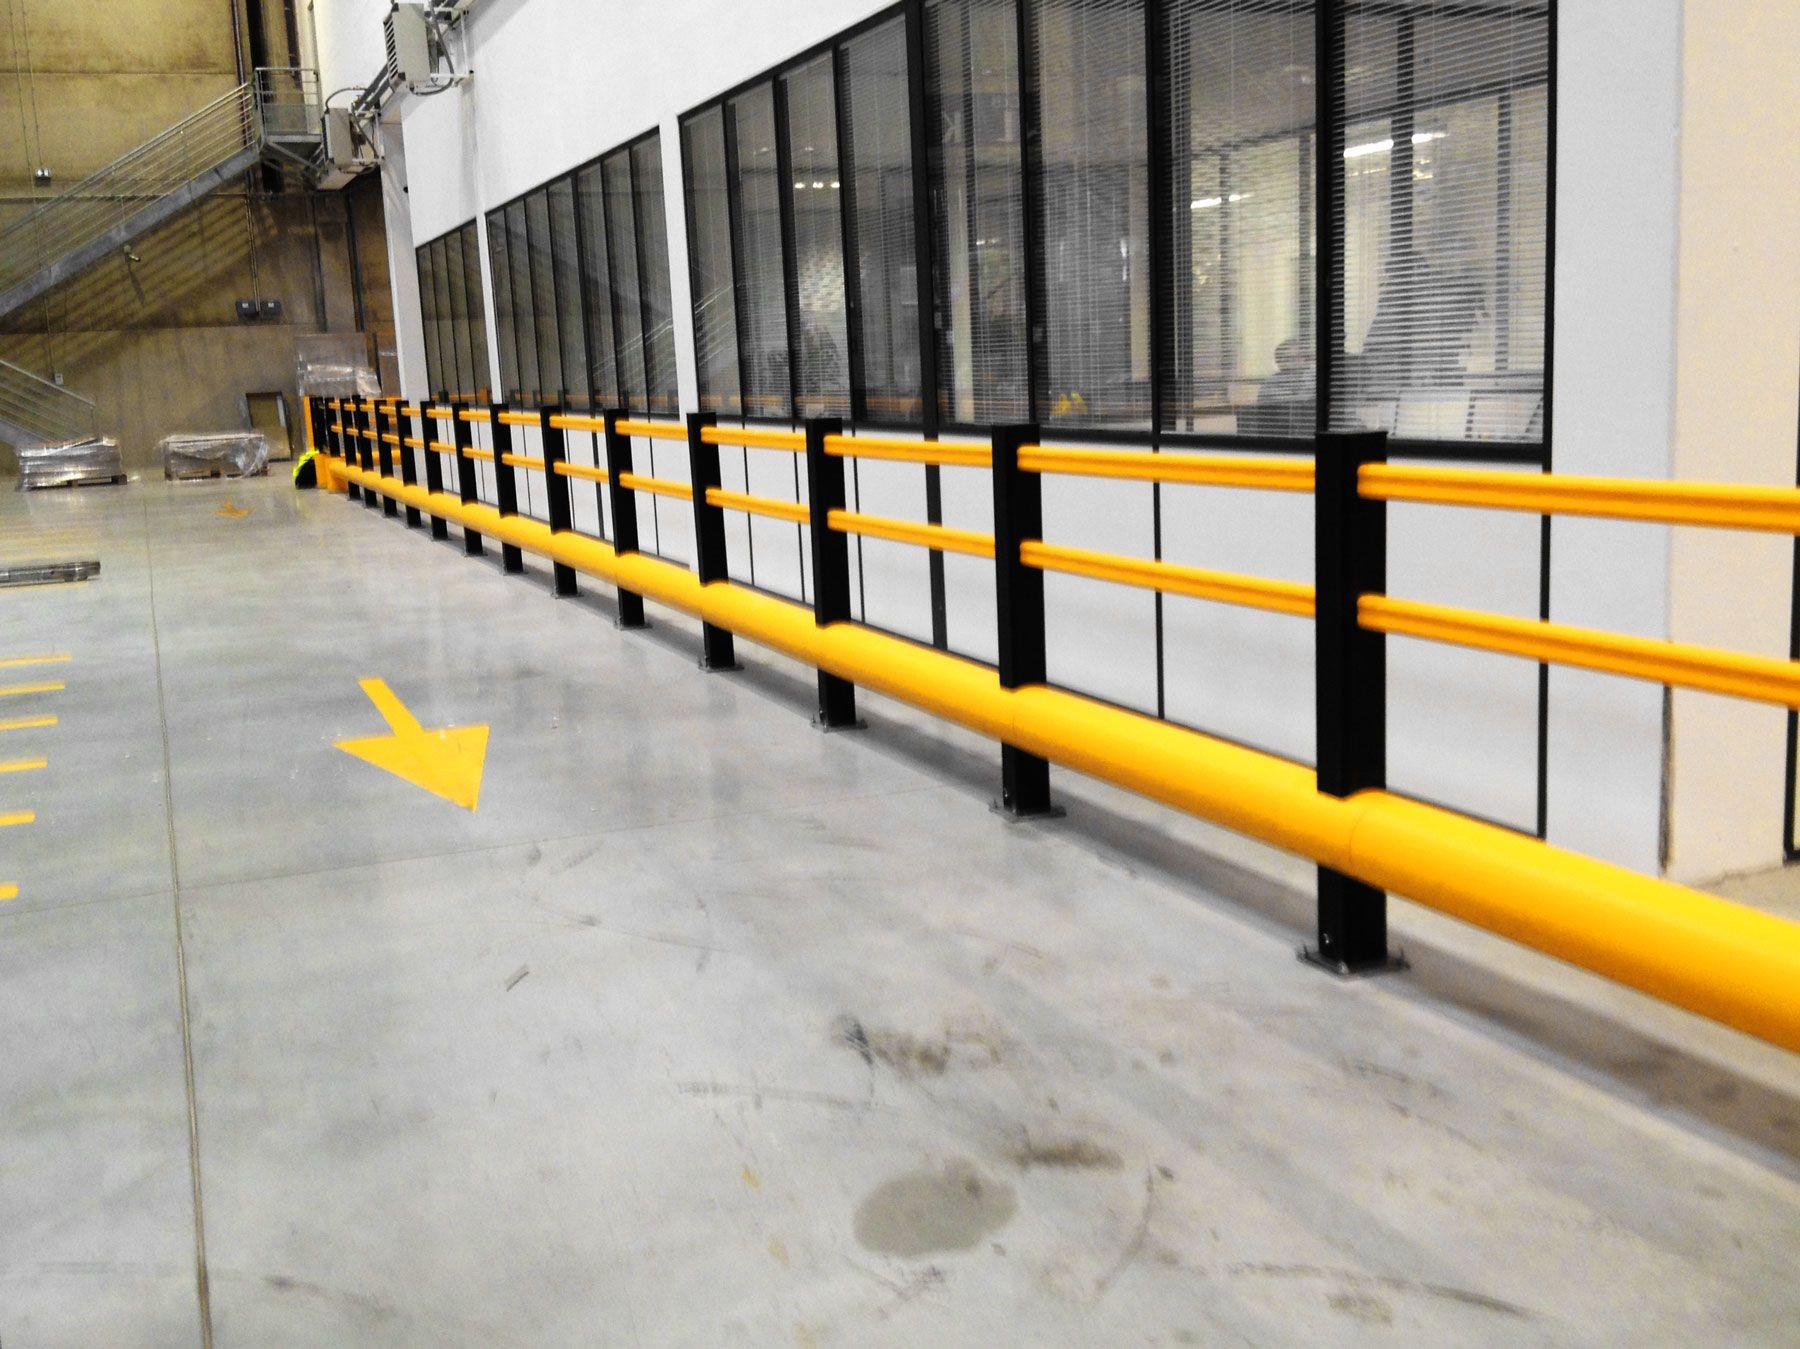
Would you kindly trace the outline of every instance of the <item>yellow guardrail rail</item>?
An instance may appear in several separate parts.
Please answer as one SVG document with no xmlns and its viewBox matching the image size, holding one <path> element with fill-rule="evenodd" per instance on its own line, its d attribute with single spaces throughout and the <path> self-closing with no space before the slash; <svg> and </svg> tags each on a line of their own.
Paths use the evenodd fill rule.
<svg viewBox="0 0 1800 1349">
<path fill-rule="evenodd" d="M 538 427 L 541 423 L 540 416 L 527 413 L 508 411 L 502 411 L 498 417 L 499 422 L 506 425 L 524 427 Z"/>
<path fill-rule="evenodd" d="M 464 422 L 473 423 L 487 423 L 491 421 L 492 415 L 488 409 L 464 409 L 457 412 L 457 416 Z"/>
<path fill-rule="evenodd" d="M 616 424 L 617 430 L 623 435 L 657 439 L 686 441 L 687 437 L 686 427 L 682 423 L 620 418 Z"/>
<path fill-rule="evenodd" d="M 555 472 L 559 475 L 604 484 L 610 482 L 610 475 L 606 469 L 560 460 L 555 464 Z"/>
<path fill-rule="evenodd" d="M 1370 630 L 1440 642 L 1698 690 L 1800 708 L 1800 663 L 1728 652 L 1665 640 L 1631 637 L 1533 619 L 1521 619 L 1378 595 L 1364 595 L 1357 604 L 1360 623 Z"/>
<path fill-rule="evenodd" d="M 413 486 L 338 459 L 344 478 L 426 512 L 679 610 L 869 690 L 903 701 L 994 739 L 1236 830 L 1782 1046 L 1800 1052 L 1800 925 L 1378 789 L 1340 797 L 1320 792 L 1312 769 L 1044 684 L 1005 688 L 994 669 L 850 622 L 818 624 L 809 608 L 725 580 L 703 586 L 691 570 L 638 553 L 618 554 L 602 541 Z"/>
<path fill-rule="evenodd" d="M 1308 618 L 1314 615 L 1313 586 L 1053 545 L 1040 541 L 1023 541 L 1019 552 L 1025 565 L 1044 570 Z"/>
<path fill-rule="evenodd" d="M 1221 486 L 1310 493 L 1314 487 L 1314 467 L 1306 457 L 1217 455 L 1180 452 L 1157 452 L 1026 445 L 1018 451 L 1019 467 L 1028 472 L 1182 484 Z"/>
<path fill-rule="evenodd" d="M 1662 480 L 1634 480 L 1520 472 L 1379 464 L 1363 466 L 1358 473 L 1361 494 L 1372 499 L 1475 507 L 1681 525 L 1696 525 L 1791 534 L 1800 532 L 1800 488 L 1686 483 Z"/>
<path fill-rule="evenodd" d="M 582 431 L 601 433 L 605 430 L 604 418 L 572 414 L 554 414 L 550 420 L 550 425 L 556 429 Z"/>
<path fill-rule="evenodd" d="M 545 460 L 541 458 L 524 454 L 510 452 L 500 455 L 500 462 L 505 465 L 540 472 L 545 470 Z"/>
<path fill-rule="evenodd" d="M 824 438 L 825 453 L 836 457 L 874 459 L 944 466 L 987 468 L 991 463 L 991 448 L 986 444 L 949 442 L 895 437 L 830 435 Z"/>
<path fill-rule="evenodd" d="M 710 505 L 743 513 L 801 524 L 810 523 L 810 509 L 806 504 L 736 492 L 717 487 L 707 489 L 705 501 Z"/>
<path fill-rule="evenodd" d="M 805 452 L 805 433 L 746 427 L 734 428 L 714 425 L 701 428 L 701 440 L 712 445 Z"/>
<path fill-rule="evenodd" d="M 995 546 L 993 535 L 942 526 L 863 514 L 842 510 L 833 510 L 827 513 L 827 526 L 836 531 L 984 558 L 993 559 Z"/>
<path fill-rule="evenodd" d="M 640 491 L 653 495 L 682 500 L 692 501 L 692 489 L 689 484 L 655 478 L 630 472 L 623 472 L 618 475 L 618 485 L 628 490 Z"/>
</svg>

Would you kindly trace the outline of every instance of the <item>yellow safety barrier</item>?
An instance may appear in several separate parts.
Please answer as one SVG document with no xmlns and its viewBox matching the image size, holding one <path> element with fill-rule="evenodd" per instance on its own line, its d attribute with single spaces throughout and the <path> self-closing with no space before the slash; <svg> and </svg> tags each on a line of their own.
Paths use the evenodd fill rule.
<svg viewBox="0 0 1800 1349">
<path fill-rule="evenodd" d="M 1533 619 L 1521 619 L 1377 595 L 1363 595 L 1357 607 L 1362 627 L 1385 633 L 1425 639 L 1688 688 L 1800 708 L 1800 663 L 1721 651 L 1663 640 L 1630 637 Z"/>
<path fill-rule="evenodd" d="M 1359 469 L 1360 494 L 1371 499 L 1524 511 L 1536 514 L 1562 514 L 1678 525 L 1698 525 L 1790 534 L 1800 532 L 1800 489 L 1589 477 L 1554 474 L 1371 464 Z"/>
<path fill-rule="evenodd" d="M 468 447 L 461 450 L 465 458 L 491 463 L 495 461 L 495 455 L 490 451 L 474 447 Z"/>
<path fill-rule="evenodd" d="M 991 535 L 936 525 L 873 516 L 833 509 L 827 516 L 828 527 L 836 531 L 920 546 L 930 549 L 992 559 L 994 555 L 994 540 Z"/>
<path fill-rule="evenodd" d="M 345 464 L 343 475 L 369 489 L 702 619 L 807 664 L 1019 748 L 1293 852 L 1794 1051 L 1800 1051 L 1800 924 L 1572 853 L 1509 830 L 1376 790 L 1339 798 L 1320 793 L 1310 768 L 1043 684 L 1006 690 L 993 669 L 849 622 L 818 626 L 808 608 L 726 581 L 703 586 L 687 568 L 636 553 L 619 556 L 604 542 L 455 498 Z"/>
<path fill-rule="evenodd" d="M 692 489 L 690 485 L 627 472 L 618 475 L 618 484 L 624 488 L 649 494 L 688 501 L 692 501 Z"/>
<path fill-rule="evenodd" d="M 528 455 L 508 452 L 500 456 L 500 462 L 505 465 L 540 472 L 544 471 L 545 465 L 544 459 Z"/>
<path fill-rule="evenodd" d="M 610 475 L 606 469 L 573 463 L 561 459 L 555 466 L 555 471 L 558 475 L 586 480 L 604 484 L 610 481 Z"/>
<path fill-rule="evenodd" d="M 431 419 L 441 421 L 455 421 L 457 414 L 455 407 L 439 406 L 437 407 L 430 407 L 425 410 L 425 416 Z"/>
<path fill-rule="evenodd" d="M 491 419 L 491 412 L 486 409 L 463 409 L 456 414 L 462 421 L 470 423 L 488 423 Z"/>
<path fill-rule="evenodd" d="M 1314 616 L 1314 594 L 1312 586 L 1052 545 L 1039 541 L 1025 541 L 1020 548 L 1021 560 L 1029 567 L 1308 618 Z"/>
<path fill-rule="evenodd" d="M 605 423 L 603 418 L 570 414 L 554 414 L 550 420 L 550 425 L 557 429 L 594 432 L 599 433 L 605 431 Z"/>
<path fill-rule="evenodd" d="M 805 450 L 805 433 L 746 427 L 734 428 L 714 425 L 701 428 L 702 441 L 713 445 L 801 452 Z"/>
<path fill-rule="evenodd" d="M 421 410 L 418 406 L 404 405 L 399 410 L 401 414 L 410 417 L 419 417 Z"/>
<path fill-rule="evenodd" d="M 422 449 L 426 447 L 426 442 L 416 437 L 405 437 L 404 444 L 407 448 L 414 449 Z"/>
<path fill-rule="evenodd" d="M 833 435 L 824 438 L 825 453 L 838 457 L 874 459 L 946 466 L 987 468 L 991 466 L 991 447 L 985 444 L 948 442 L 886 437 Z"/>
<path fill-rule="evenodd" d="M 509 411 L 502 411 L 498 417 L 499 423 L 511 426 L 530 427 L 536 427 L 540 425 L 540 417 L 533 414 Z"/>
<path fill-rule="evenodd" d="M 430 451 L 443 455 L 453 455 L 456 450 L 455 444 L 433 441 L 426 446 Z"/>
<path fill-rule="evenodd" d="M 380 438 L 382 442 L 394 445 L 401 445 L 401 439 L 398 435 L 390 433 L 383 433 Z"/>
<path fill-rule="evenodd" d="M 806 504 L 730 491 L 717 487 L 707 489 L 705 503 L 719 508 L 801 524 L 810 523 L 810 510 Z"/>
<path fill-rule="evenodd" d="M 647 420 L 619 419 L 616 424 L 618 430 L 621 434 L 652 439 L 676 440 L 685 441 L 687 437 L 687 430 L 683 424 L 674 422 L 656 422 Z"/>
<path fill-rule="evenodd" d="M 1314 467 L 1308 457 L 1248 456 L 1057 447 L 1034 445 L 1020 447 L 1017 460 L 1022 471 L 1039 473 L 1311 493 L 1314 488 Z"/>
</svg>

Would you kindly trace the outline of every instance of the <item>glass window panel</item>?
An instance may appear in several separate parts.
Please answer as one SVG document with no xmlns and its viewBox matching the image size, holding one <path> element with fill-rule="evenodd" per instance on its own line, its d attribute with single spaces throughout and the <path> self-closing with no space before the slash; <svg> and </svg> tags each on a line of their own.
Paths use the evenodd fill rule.
<svg viewBox="0 0 1800 1349">
<path fill-rule="evenodd" d="M 647 406 L 650 411 L 674 414 L 680 411 L 674 340 L 673 312 L 660 135 L 655 133 L 632 146 L 630 152 L 635 191 L 640 295 L 645 327 L 643 342 Z"/>
<path fill-rule="evenodd" d="M 531 280 L 531 262 L 525 201 L 519 200 L 506 207 L 509 255 L 519 367 L 519 386 L 508 395 L 508 401 L 536 403 L 540 386 L 535 300 Z"/>
<path fill-rule="evenodd" d="M 434 246 L 435 307 L 441 377 L 455 390 L 460 389 L 460 373 L 457 366 L 454 336 L 454 318 L 450 293 L 447 239 L 440 239 Z"/>
<path fill-rule="evenodd" d="M 431 246 L 427 245 L 417 250 L 417 258 L 421 314 L 421 330 L 425 351 L 428 382 L 433 393 L 442 387 L 436 316 L 435 280 Z"/>
<path fill-rule="evenodd" d="M 1048 423 L 1149 426 L 1151 361 L 1148 163 L 1144 18 L 1141 0 L 1043 0 L 1028 8 L 1039 92 L 1042 230 L 1045 288 L 1043 386 L 1036 403 Z"/>
<path fill-rule="evenodd" d="M 474 387 L 477 403 L 490 403 L 491 375 L 487 336 L 487 319 L 482 290 L 479 244 L 476 222 L 472 221 L 463 228 L 465 295 L 468 305 L 468 324 Z"/>
<path fill-rule="evenodd" d="M 538 354 L 538 402 L 551 404 L 560 398 L 563 386 L 560 338 L 548 191 L 540 187 L 526 198 L 526 217 L 530 246 L 530 269 Z"/>
<path fill-rule="evenodd" d="M 1019 91 L 1016 20 L 1013 0 L 936 0 L 925 9 L 927 84 L 933 137 L 927 166 L 937 233 L 934 275 L 941 416 L 955 424 L 1019 422 L 1030 416 L 1026 385 L 1026 271 L 1023 250 Z"/>
<path fill-rule="evenodd" d="M 1542 437 L 1544 293 L 1546 257 L 1548 14 L 1541 0 L 1480 8 L 1418 0 L 1376 16 L 1352 15 L 1347 25 L 1347 140 L 1344 163 L 1333 175 L 1345 209 L 1342 369 L 1332 395 L 1332 424 L 1341 428 L 1383 427 L 1399 439 L 1536 441 Z"/>
<path fill-rule="evenodd" d="M 914 196 L 907 52 L 903 20 L 895 20 L 845 43 L 840 54 L 848 107 L 844 154 L 852 195 L 860 314 L 863 411 L 872 419 L 917 422 L 921 417 L 919 297 L 914 226 Z"/>
<path fill-rule="evenodd" d="M 580 215 L 583 253 L 581 266 L 588 321 L 590 388 L 598 406 L 615 408 L 620 401 L 609 253 L 609 243 L 602 169 L 598 163 L 583 168 L 577 175 L 577 204 Z"/>
<path fill-rule="evenodd" d="M 470 307 L 466 281 L 464 252 L 466 231 L 460 228 L 446 237 L 446 262 L 452 319 L 451 328 L 455 348 L 459 390 L 473 399 L 477 396 L 481 381 L 477 377 L 471 345 Z"/>
<path fill-rule="evenodd" d="M 1169 69 L 1172 269 L 1170 381 L 1164 395 L 1163 424 L 1168 430 L 1308 437 L 1314 430 L 1314 229 L 1315 23 L 1312 5 L 1272 6 L 1259 0 L 1173 0 L 1166 12 Z"/>
<path fill-rule="evenodd" d="M 588 372 L 579 264 L 579 240 L 576 219 L 574 179 L 570 175 L 552 183 L 548 189 L 554 276 L 560 345 L 561 387 L 573 406 L 588 407 Z"/>
<path fill-rule="evenodd" d="M 511 276 L 508 233 L 504 212 L 498 210 L 488 215 L 489 256 L 496 319 L 495 323 L 501 398 L 507 398 L 518 386 L 517 349 L 514 311 L 511 299 Z"/>
<path fill-rule="evenodd" d="M 628 151 L 617 151 L 603 161 L 605 211 L 610 248 L 611 302 L 619 361 L 620 405 L 639 412 L 646 408 L 645 369 L 642 314 L 638 293 L 638 268 L 633 206 L 631 160 Z"/>
<path fill-rule="evenodd" d="M 777 146 L 772 85 L 764 84 L 734 99 L 731 105 L 735 134 L 740 246 L 737 261 L 737 305 L 742 339 L 743 405 L 746 416 L 789 417 L 792 412 Z"/>
<path fill-rule="evenodd" d="M 843 228 L 833 59 L 827 54 L 784 76 L 792 179 L 789 185 L 793 223 L 798 321 L 796 388 L 799 416 L 848 416 L 850 411 L 843 260 Z"/>
<path fill-rule="evenodd" d="M 683 128 L 696 364 L 701 410 L 732 414 L 741 413 L 730 219 L 725 154 L 723 108 L 714 107 L 690 119 Z"/>
</svg>

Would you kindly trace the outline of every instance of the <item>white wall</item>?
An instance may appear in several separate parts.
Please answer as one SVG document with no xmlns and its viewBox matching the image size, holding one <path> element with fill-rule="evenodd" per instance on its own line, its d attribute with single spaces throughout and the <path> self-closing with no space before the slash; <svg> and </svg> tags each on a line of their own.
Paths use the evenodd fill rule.
<svg viewBox="0 0 1800 1349">
<path fill-rule="evenodd" d="M 677 119 L 682 112 L 884 8 L 875 2 L 725 3 L 721 0 L 480 0 L 456 55 L 475 76 L 467 91 L 403 104 L 412 238 L 425 241 L 655 126 L 662 131 L 682 401 L 695 405 Z M 1560 44 L 1554 381 L 1557 469 L 1661 478 L 1670 472 L 1674 380 L 1677 146 L 1681 82 L 1681 0 L 1562 0 Z M 1394 786 L 1527 829 L 1536 824 L 1537 670 L 1530 663 L 1395 640 L 1392 644 L 1390 756 Z M 1647 870 L 1658 867 L 1664 780 L 1662 690 L 1560 670 L 1551 676 L 1549 822 L 1552 840 Z M 1310 760 L 1312 754 L 1311 639 L 1305 623 L 1172 598 L 1164 607 L 1170 717 Z M 1393 592 L 1531 617 L 1538 613 L 1540 556 L 1536 518 L 1422 508 L 1395 509 Z M 1552 617 L 1660 638 L 1669 634 L 1667 531 L 1559 520 L 1553 538 Z M 1305 500 L 1167 488 L 1163 555 L 1175 561 L 1309 580 L 1310 518 Z M 1154 699 L 1149 596 L 1052 579 L 1050 598 L 1052 677 L 1132 706 Z M 1148 493 L 1126 484 L 1111 492 L 1087 484 L 1067 500 L 1051 490 L 1045 509 L 1067 543 L 1149 553 Z M 979 655 L 992 651 L 992 569 L 952 556 L 946 563 L 951 646 Z M 320 0 L 336 17 L 321 24 L 321 47 L 359 80 L 378 66 L 383 0 Z M 869 592 L 870 616 L 915 633 L 928 621 L 919 568 L 883 553 L 884 545 L 861 550 L 884 578 Z M 986 475 L 945 472 L 946 524 L 987 527 Z M 758 582 L 799 594 L 800 544 L 757 537 Z M 918 514 L 917 483 L 873 477 L 866 490 L 899 513 Z M 726 473 L 760 473 L 753 451 Z M 402 323 L 402 350 L 418 342 L 417 329 Z M 747 557 L 749 532 L 739 532 L 733 554 Z"/>
<path fill-rule="evenodd" d="M 1683 96 L 1674 457 L 1678 478 L 1792 486 L 1800 412 L 1800 179 L 1793 160 L 1800 143 L 1800 6 L 1789 0 L 1687 0 Z M 1780 708 L 1682 691 L 1674 699 L 1670 869 L 1682 878 L 1702 880 L 1781 861 L 1787 714 Z M 1685 528 L 1674 535 L 1671 630 L 1675 639 L 1784 659 L 1788 653 L 1792 541 L 1781 536 Z"/>
</svg>

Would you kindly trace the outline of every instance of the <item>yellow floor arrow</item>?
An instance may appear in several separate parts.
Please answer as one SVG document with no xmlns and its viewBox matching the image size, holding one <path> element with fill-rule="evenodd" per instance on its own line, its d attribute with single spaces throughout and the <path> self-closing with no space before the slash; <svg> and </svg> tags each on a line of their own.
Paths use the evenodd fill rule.
<svg viewBox="0 0 1800 1349">
<path fill-rule="evenodd" d="M 364 678 L 359 684 L 392 730 L 390 735 L 337 741 L 335 747 L 472 812 L 476 810 L 482 780 L 489 730 L 485 724 L 426 730 L 381 678 Z"/>
</svg>

